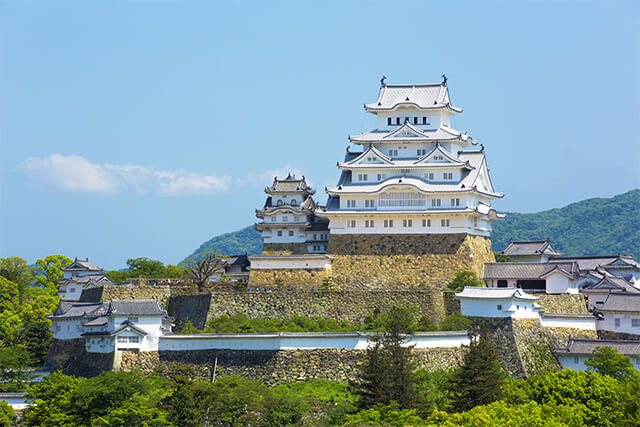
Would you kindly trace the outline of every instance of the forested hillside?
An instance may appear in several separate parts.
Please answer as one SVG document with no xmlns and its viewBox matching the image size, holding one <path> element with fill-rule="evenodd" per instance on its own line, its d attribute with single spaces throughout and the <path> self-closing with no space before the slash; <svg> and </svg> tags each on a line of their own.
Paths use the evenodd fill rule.
<svg viewBox="0 0 640 427">
<path fill-rule="evenodd" d="M 507 217 L 504 221 L 494 222 L 494 231 L 492 241 L 494 250 L 499 251 L 506 247 L 510 238 L 514 240 L 540 239 L 549 238 L 556 249 L 570 256 L 608 254 L 618 253 L 632 255 L 636 260 L 640 258 L 640 190 L 636 189 L 610 198 L 593 198 L 570 204 L 562 208 L 534 213 L 507 213 Z"/>
<path fill-rule="evenodd" d="M 500 251 L 506 247 L 510 239 L 516 240 L 539 239 L 549 238 L 556 249 L 569 255 L 620 254 L 632 255 L 636 260 L 640 260 L 640 190 L 636 189 L 610 198 L 593 198 L 571 204 L 562 208 L 534 213 L 507 213 L 507 218 L 503 221 L 494 222 L 494 230 L 492 240 L 494 251 Z M 228 255 L 247 253 L 251 255 L 259 253 L 262 246 L 259 234 L 252 225 L 238 231 L 217 236 L 202 244 L 190 257 L 196 257 L 206 251 L 212 250 Z"/>
</svg>

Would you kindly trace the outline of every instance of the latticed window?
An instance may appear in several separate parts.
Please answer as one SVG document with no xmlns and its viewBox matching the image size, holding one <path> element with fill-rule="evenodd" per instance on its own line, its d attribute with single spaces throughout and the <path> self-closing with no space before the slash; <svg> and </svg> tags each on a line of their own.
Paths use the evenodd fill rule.
<svg viewBox="0 0 640 427">
<path fill-rule="evenodd" d="M 425 197 L 421 194 L 413 192 L 388 192 L 379 196 L 378 201 L 378 206 L 383 207 L 418 207 L 427 205 Z"/>
</svg>

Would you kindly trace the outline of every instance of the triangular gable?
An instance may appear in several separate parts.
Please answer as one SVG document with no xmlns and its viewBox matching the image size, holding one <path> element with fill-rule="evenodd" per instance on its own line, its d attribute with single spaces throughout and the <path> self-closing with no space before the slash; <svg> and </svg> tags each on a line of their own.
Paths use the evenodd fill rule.
<svg viewBox="0 0 640 427">
<path fill-rule="evenodd" d="M 418 159 L 414 164 L 427 163 L 450 163 L 453 165 L 462 165 L 466 163 L 462 162 L 446 150 L 442 148 L 440 144 L 436 143 L 435 147 L 428 153 Z"/>
<path fill-rule="evenodd" d="M 374 164 L 378 163 L 392 164 L 391 159 L 385 155 L 372 145 L 366 150 L 360 155 L 354 159 L 346 163 L 348 165 L 365 164 L 370 163 Z M 369 160 L 374 159 L 376 160 Z"/>
<path fill-rule="evenodd" d="M 488 170 L 486 164 L 486 158 L 483 154 L 483 158 L 480 166 L 477 172 L 477 174 L 472 184 L 472 187 L 476 187 L 482 191 L 493 193 L 495 192 L 489 176 Z"/>
<path fill-rule="evenodd" d="M 612 262 L 606 265 L 605 267 L 608 266 L 625 266 L 634 267 L 633 265 L 627 262 L 620 258 L 617 258 Z"/>
<path fill-rule="evenodd" d="M 428 138 L 428 136 L 420 129 L 414 126 L 407 121 L 403 125 L 398 128 L 384 137 L 384 139 L 399 138 L 404 138 L 408 137 L 413 138 Z"/>
</svg>

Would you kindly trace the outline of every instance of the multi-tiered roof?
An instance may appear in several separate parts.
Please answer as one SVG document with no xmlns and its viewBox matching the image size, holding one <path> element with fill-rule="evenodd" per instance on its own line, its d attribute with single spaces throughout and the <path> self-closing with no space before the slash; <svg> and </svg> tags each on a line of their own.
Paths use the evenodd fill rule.
<svg viewBox="0 0 640 427">
<path fill-rule="evenodd" d="M 371 233 L 377 228 L 375 221 L 364 220 L 363 215 L 391 219 L 390 213 L 413 215 L 413 218 L 429 218 L 425 214 L 436 215 L 456 214 L 458 223 L 445 232 L 468 232 L 470 228 L 475 228 L 475 234 L 488 235 L 491 231 L 489 222 L 503 217 L 490 207 L 490 201 L 504 196 L 495 190 L 490 178 L 483 146 L 475 148 L 478 143 L 465 133 L 451 128 L 450 117 L 463 111 L 451 104 L 446 78 L 440 84 L 388 85 L 383 80 L 376 102 L 364 106 L 366 111 L 377 116 L 377 129 L 348 139 L 362 149 L 357 152 L 347 151 L 344 161 L 336 165 L 343 172 L 337 185 L 326 189 L 329 199 L 326 207 L 320 214 L 330 219 L 332 232 L 346 227 L 359 228 L 352 219 L 360 215 Z M 467 227 L 459 214 L 467 214 L 467 219 L 474 218 Z M 349 217 L 349 224 L 340 223 Z M 437 232 L 434 227 L 427 232 Z M 416 212 L 424 215 L 415 217 Z"/>
</svg>

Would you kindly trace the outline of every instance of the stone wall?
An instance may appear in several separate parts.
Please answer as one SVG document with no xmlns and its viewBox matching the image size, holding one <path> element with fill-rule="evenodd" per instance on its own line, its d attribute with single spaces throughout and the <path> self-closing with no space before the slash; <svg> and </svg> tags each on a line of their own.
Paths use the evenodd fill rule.
<svg viewBox="0 0 640 427">
<path fill-rule="evenodd" d="M 101 372 L 113 369 L 114 353 L 92 353 L 86 352 L 84 339 L 63 340 L 53 339 L 52 344 L 45 362 L 45 366 L 58 370 L 68 375 L 72 375 L 88 377 L 97 375 Z"/>
<path fill-rule="evenodd" d="M 615 340 L 640 340 L 640 335 L 634 334 L 616 332 L 612 331 L 600 330 L 598 333 L 598 339 Z"/>
<path fill-rule="evenodd" d="M 332 256 L 332 281 L 339 289 L 381 289 L 406 288 L 413 285 L 427 284 L 440 289 L 453 278 L 456 272 L 463 270 L 473 271 L 482 278 L 484 262 L 495 262 L 489 238 L 464 234 L 402 235 L 362 234 L 354 235 L 331 235 L 327 253 Z"/>
<path fill-rule="evenodd" d="M 314 350 L 250 351 L 246 350 L 207 350 L 176 352 L 172 351 L 133 353 L 123 353 L 120 367 L 124 370 L 139 369 L 146 373 L 157 372 L 162 375 L 167 375 L 177 363 L 193 365 L 198 376 L 207 379 L 212 378 L 212 369 L 216 364 L 216 375 L 238 375 L 248 378 L 261 380 L 268 385 L 275 385 L 285 382 L 312 379 L 323 379 L 339 381 L 348 381 L 356 379 L 359 368 L 365 360 L 365 350 L 318 349 Z M 433 348 L 414 351 L 418 365 L 428 370 L 449 369 L 460 364 L 464 354 L 465 348 Z"/>
<path fill-rule="evenodd" d="M 262 255 L 294 255 L 307 254 L 307 243 L 263 243 Z"/>
<path fill-rule="evenodd" d="M 536 302 L 541 306 L 541 310 L 547 313 L 580 314 L 590 314 L 587 309 L 586 298 L 581 294 L 561 294 L 557 295 L 547 294 L 534 294 L 541 298 Z"/>
<path fill-rule="evenodd" d="M 331 275 L 331 269 L 325 269 L 251 269 L 249 279 L 250 286 L 263 287 L 268 287 L 272 289 L 286 289 L 290 288 L 299 289 L 321 289 L 325 280 Z"/>
<path fill-rule="evenodd" d="M 166 303 L 171 295 L 180 294 L 184 292 L 193 292 L 192 288 L 185 286 L 177 286 L 161 285 L 155 286 L 145 285 L 131 286 L 109 285 L 83 290 L 80 300 L 82 302 L 108 302 L 114 300 L 132 300 L 155 299 L 161 301 L 162 306 L 166 306 Z"/>
<path fill-rule="evenodd" d="M 169 299 L 168 309 L 170 315 L 176 318 L 176 330 L 180 330 L 189 319 L 196 328 L 203 329 L 208 320 L 214 317 L 243 313 L 252 318 L 285 318 L 297 315 L 318 318 L 343 320 L 353 322 L 363 322 L 365 316 L 369 314 L 375 309 L 388 309 L 397 304 L 417 308 L 417 316 L 427 315 L 434 322 L 439 323 L 446 315 L 443 292 L 434 290 L 359 291 L 274 291 L 259 292 L 216 292 L 208 294 L 173 296 Z"/>
</svg>

